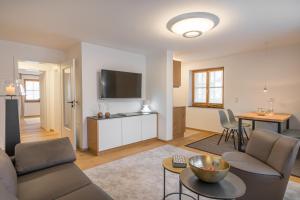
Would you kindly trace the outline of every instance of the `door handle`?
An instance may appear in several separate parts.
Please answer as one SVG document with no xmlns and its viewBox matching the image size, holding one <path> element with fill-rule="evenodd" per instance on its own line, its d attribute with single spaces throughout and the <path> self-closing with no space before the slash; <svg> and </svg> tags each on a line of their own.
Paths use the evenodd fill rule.
<svg viewBox="0 0 300 200">
<path fill-rule="evenodd" d="M 76 103 L 77 105 L 77 101 L 73 101 L 75 100 L 71 101 L 65 102 L 71 104 L 72 109 L 75 105 Z"/>
</svg>

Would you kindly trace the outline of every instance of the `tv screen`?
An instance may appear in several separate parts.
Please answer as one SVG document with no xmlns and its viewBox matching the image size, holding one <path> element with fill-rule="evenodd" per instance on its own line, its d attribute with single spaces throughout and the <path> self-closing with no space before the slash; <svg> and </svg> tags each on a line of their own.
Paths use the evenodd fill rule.
<svg viewBox="0 0 300 200">
<path fill-rule="evenodd" d="M 101 70 L 100 91 L 100 98 L 141 98 L 141 96 L 142 74 L 138 73 L 133 73 L 116 71 L 106 70 Z"/>
</svg>

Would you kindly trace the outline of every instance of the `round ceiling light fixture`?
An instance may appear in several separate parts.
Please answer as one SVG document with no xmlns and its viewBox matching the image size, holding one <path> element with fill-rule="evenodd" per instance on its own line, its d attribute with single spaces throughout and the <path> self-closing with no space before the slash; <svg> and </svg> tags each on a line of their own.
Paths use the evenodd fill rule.
<svg viewBox="0 0 300 200">
<path fill-rule="evenodd" d="M 181 35 L 186 38 L 195 38 L 212 29 L 216 26 L 217 26 L 220 20 L 216 15 L 210 13 L 204 12 L 193 12 L 191 13 L 187 13 L 179 15 L 169 20 L 167 24 L 167 29 L 172 32 Z"/>
</svg>

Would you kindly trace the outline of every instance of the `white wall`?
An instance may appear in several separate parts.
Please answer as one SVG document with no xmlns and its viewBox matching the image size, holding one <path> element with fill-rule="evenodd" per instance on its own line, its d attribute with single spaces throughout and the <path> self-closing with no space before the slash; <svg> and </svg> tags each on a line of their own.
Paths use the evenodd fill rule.
<svg viewBox="0 0 300 200">
<path fill-rule="evenodd" d="M 225 101 L 225 108 L 231 108 L 236 114 L 252 111 L 256 111 L 258 107 L 268 108 L 268 99 L 274 98 L 274 108 L 275 112 L 293 113 L 293 117 L 291 121 L 291 128 L 296 128 L 300 129 L 300 95 L 299 91 L 300 85 L 300 45 L 270 49 L 266 51 L 251 52 L 191 63 L 183 62 L 182 77 L 182 85 L 179 89 L 174 89 L 174 106 L 190 106 L 191 102 L 189 97 L 190 93 L 190 70 L 197 69 L 224 66 Z M 205 108 L 199 108 L 187 107 L 187 127 L 220 132 L 221 128 L 219 124 L 217 109 Z M 276 124 L 261 124 L 257 126 L 276 130 Z M 262 93 L 266 81 L 269 93 Z"/>
<path fill-rule="evenodd" d="M 173 136 L 172 131 L 173 106 L 172 104 L 173 94 L 173 53 L 169 51 L 162 51 L 160 52 L 155 52 L 151 54 L 147 55 L 147 99 L 149 99 L 151 103 L 151 108 L 159 113 L 158 118 L 158 135 L 159 139 L 166 140 L 171 140 Z"/>
<path fill-rule="evenodd" d="M 38 102 L 26 102 L 24 105 L 24 117 L 39 116 L 40 114 L 40 103 Z"/>
<path fill-rule="evenodd" d="M 0 93 L 3 94 L 4 89 L 6 81 L 12 81 L 14 77 L 13 73 L 14 71 L 13 58 L 15 58 L 15 64 L 17 60 L 29 60 L 47 62 L 56 63 L 60 63 L 64 58 L 64 53 L 61 51 L 30 45 L 0 40 Z M 1 112 L 0 113 L 0 147 L 4 147 L 5 122 L 5 103 L 4 98 L 0 98 L 0 108 Z M 17 77 L 17 70 L 15 70 L 15 77 Z"/>
<path fill-rule="evenodd" d="M 60 63 L 65 60 L 75 58 L 76 62 L 76 95 L 78 103 L 76 114 L 77 119 L 76 124 L 76 129 L 79 147 L 83 149 L 87 149 L 87 136 L 86 117 L 96 114 L 99 110 L 99 105 L 104 103 L 111 113 L 140 111 L 143 99 L 148 98 L 151 100 L 151 105 L 153 109 L 159 112 L 159 139 L 168 140 L 172 139 L 172 75 L 173 71 L 172 64 L 173 53 L 165 51 L 148 57 L 146 62 L 146 56 L 125 51 L 84 43 L 76 44 L 65 52 L 29 45 L 12 42 L 0 41 L 0 84 L 2 91 L 5 85 L 4 81 L 11 81 L 14 79 L 13 72 L 13 57 L 16 65 L 17 60 L 22 60 L 37 61 L 49 63 Z M 98 99 L 98 73 L 102 69 L 106 69 L 143 73 L 142 99 L 124 100 L 107 100 L 103 101 Z M 0 116 L 1 148 L 4 144 L 4 133 L 5 129 L 4 124 L 4 101 L 1 97 L 0 102 L 1 111 Z M 58 109 L 55 106 L 50 108 L 54 111 Z M 51 96 L 56 100 L 56 95 Z M 53 120 L 58 122 L 58 117 Z M 149 91 L 149 95 L 145 94 Z"/>
<path fill-rule="evenodd" d="M 145 56 L 115 49 L 104 47 L 86 43 L 81 43 L 82 65 L 82 124 L 83 122 L 82 131 L 82 135 L 80 141 L 81 148 L 86 149 L 87 147 L 87 117 L 95 115 L 99 112 L 99 90 L 98 86 L 99 76 L 98 72 L 102 69 L 107 69 L 114 70 L 131 72 L 142 73 L 143 78 L 142 87 L 142 96 L 145 97 L 146 93 L 146 60 Z M 106 104 L 112 114 L 122 112 L 135 112 L 141 110 L 142 100 L 140 99 L 135 99 L 127 100 L 101 100 L 101 104 Z"/>
<path fill-rule="evenodd" d="M 62 107 L 61 86 L 61 76 L 60 65 L 56 66 L 50 67 L 49 68 L 45 73 L 45 99 L 44 104 L 41 104 L 41 107 L 46 107 L 46 111 L 45 115 L 42 117 L 41 115 L 41 119 L 44 117 L 46 122 L 45 126 L 41 126 L 48 131 L 53 130 L 56 132 L 61 133 L 62 119 Z"/>
</svg>

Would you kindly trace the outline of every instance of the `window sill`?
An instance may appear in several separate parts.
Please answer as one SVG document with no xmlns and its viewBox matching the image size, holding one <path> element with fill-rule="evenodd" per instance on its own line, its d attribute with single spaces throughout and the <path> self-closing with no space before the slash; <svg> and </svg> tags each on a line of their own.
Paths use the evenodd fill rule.
<svg viewBox="0 0 300 200">
<path fill-rule="evenodd" d="M 40 100 L 25 100 L 24 103 L 40 103 Z"/>
<path fill-rule="evenodd" d="M 187 107 L 195 108 L 199 108 L 212 109 L 224 109 L 224 106 L 210 106 L 212 107 L 208 106 L 189 106 Z"/>
</svg>

